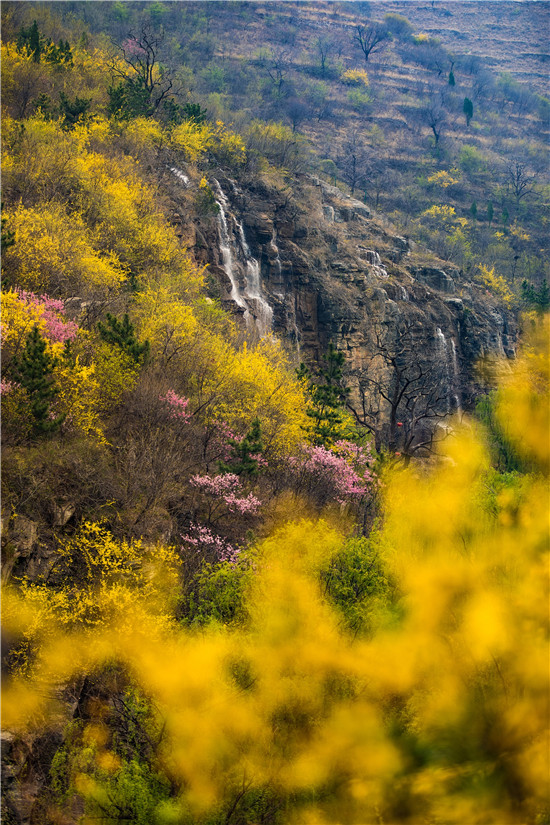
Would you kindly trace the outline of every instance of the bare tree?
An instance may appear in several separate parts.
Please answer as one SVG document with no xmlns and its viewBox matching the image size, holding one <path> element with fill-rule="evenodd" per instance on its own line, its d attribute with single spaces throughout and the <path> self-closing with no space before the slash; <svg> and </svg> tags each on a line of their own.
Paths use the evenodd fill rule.
<svg viewBox="0 0 550 825">
<path fill-rule="evenodd" d="M 27 114 L 32 102 L 37 98 L 39 94 L 48 91 L 45 80 L 47 77 L 42 66 L 26 54 L 20 60 L 17 70 L 11 77 L 7 76 L 2 88 L 3 96 L 3 106 L 18 119 L 23 119 Z M 9 52 L 4 62 L 4 68 L 9 59 Z"/>
<path fill-rule="evenodd" d="M 120 46 L 123 56 L 124 68 L 114 61 L 109 66 L 112 75 L 126 85 L 132 87 L 133 98 L 141 97 L 148 107 L 151 114 L 155 113 L 161 104 L 173 90 L 173 81 L 170 71 L 163 66 L 159 59 L 164 41 L 164 32 L 154 32 L 150 26 L 144 24 L 138 34 L 131 32 Z"/>
<path fill-rule="evenodd" d="M 332 40 L 325 36 L 320 36 L 316 38 L 314 45 L 320 62 L 321 77 L 325 77 L 327 73 L 329 57 L 331 55 L 335 48 Z"/>
<path fill-rule="evenodd" d="M 402 57 L 418 64 L 433 72 L 436 72 L 439 78 L 446 71 L 449 64 L 449 56 L 447 51 L 441 45 L 437 39 L 431 38 L 426 42 L 417 44 L 405 42 L 399 47 L 399 52 Z"/>
<path fill-rule="evenodd" d="M 387 47 L 392 38 L 390 33 L 386 26 L 380 23 L 375 22 L 370 24 L 364 25 L 358 24 L 355 28 L 354 40 L 360 47 L 363 53 L 366 63 L 369 60 L 369 56 L 373 53 L 381 51 Z"/>
<path fill-rule="evenodd" d="M 285 109 L 288 117 L 292 125 L 292 131 L 295 132 L 299 126 L 304 120 L 308 120 L 312 115 L 312 110 L 308 103 L 302 99 L 295 96 L 293 96 L 286 101 Z"/>
<path fill-rule="evenodd" d="M 272 82 L 276 90 L 276 94 L 279 98 L 283 96 L 283 88 L 288 70 L 289 64 L 289 50 L 282 47 L 273 47 L 267 50 L 262 50 L 259 60 L 260 64 L 265 71 Z"/>
<path fill-rule="evenodd" d="M 516 207 L 519 207 L 520 201 L 534 190 L 536 183 L 536 175 L 530 174 L 530 170 L 525 162 L 516 159 L 509 164 L 507 170 L 507 184 L 509 189 L 516 199 Z"/>
<path fill-rule="evenodd" d="M 447 113 L 445 109 L 442 94 L 432 93 L 426 103 L 421 110 L 421 115 L 431 130 L 434 136 L 436 146 L 437 146 L 447 122 Z"/>
<path fill-rule="evenodd" d="M 381 325 L 375 328 L 372 354 L 365 368 L 350 373 L 349 381 L 357 386 L 357 393 L 347 404 L 358 423 L 374 434 L 377 447 L 385 443 L 392 452 L 399 450 L 406 460 L 418 453 L 437 452 L 437 446 L 449 431 L 443 424 L 450 412 L 452 389 L 452 383 L 449 354 L 443 335 L 438 329 L 430 351 L 421 325 L 413 320 L 403 319 L 390 335 L 389 329 Z M 457 393 L 455 409 L 459 406 Z"/>
<path fill-rule="evenodd" d="M 354 127 L 349 131 L 341 152 L 337 158 L 337 164 L 345 181 L 350 187 L 352 196 L 356 188 L 362 185 L 366 178 L 368 157 L 368 150 L 364 140 L 360 129 Z"/>
</svg>

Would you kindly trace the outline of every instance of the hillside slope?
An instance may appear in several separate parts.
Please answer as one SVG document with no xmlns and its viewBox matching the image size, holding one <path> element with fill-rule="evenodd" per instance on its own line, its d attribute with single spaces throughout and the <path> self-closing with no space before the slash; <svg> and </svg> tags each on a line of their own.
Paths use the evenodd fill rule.
<svg viewBox="0 0 550 825">
<path fill-rule="evenodd" d="M 458 56 L 398 16 L 384 22 L 382 49 L 364 60 L 353 39 L 372 6 L 361 4 L 15 2 L 2 5 L 2 625 L 2 821 L 10 825 L 251 825 L 433 825 L 518 825 L 548 821 L 546 728 L 547 696 L 546 499 L 548 468 L 548 331 L 542 316 L 548 303 L 543 244 L 548 190 L 544 179 L 545 98 Z M 463 97 L 477 93 L 466 124 Z M 435 99 L 437 122 L 425 119 Z"/>
</svg>

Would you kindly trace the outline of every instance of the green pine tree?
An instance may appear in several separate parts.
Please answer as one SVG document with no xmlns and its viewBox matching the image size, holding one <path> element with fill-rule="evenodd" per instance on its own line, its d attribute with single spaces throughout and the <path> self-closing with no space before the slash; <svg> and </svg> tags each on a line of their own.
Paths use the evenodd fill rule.
<svg viewBox="0 0 550 825">
<path fill-rule="evenodd" d="M 122 81 L 108 88 L 109 101 L 108 108 L 108 113 L 123 120 L 128 120 L 134 117 L 145 116 L 151 116 L 153 112 L 153 108 L 151 100 L 151 93 L 142 77 L 138 76 L 131 78 L 126 78 Z"/>
<path fill-rule="evenodd" d="M 540 311 L 547 311 L 550 307 L 550 289 L 546 279 L 543 280 L 539 289 L 536 286 L 524 279 L 521 285 L 521 293 L 523 301 L 529 306 Z"/>
<path fill-rule="evenodd" d="M 148 340 L 141 344 L 135 335 L 134 328 L 130 321 L 127 313 L 124 314 L 122 321 L 109 313 L 106 313 L 106 323 L 98 322 L 98 328 L 101 339 L 108 343 L 113 344 L 118 346 L 129 355 L 138 363 L 146 361 L 150 347 Z"/>
<path fill-rule="evenodd" d="M 257 456 L 261 455 L 264 449 L 261 434 L 261 427 L 260 420 L 256 417 L 252 422 L 251 428 L 245 437 L 240 442 L 236 439 L 229 439 L 229 444 L 231 448 L 231 456 L 227 462 L 219 462 L 219 468 L 221 472 L 252 477 L 257 476 L 259 471 Z"/>
<path fill-rule="evenodd" d="M 7 227 L 7 219 L 4 217 L 3 212 L 4 207 L 2 202 L 0 208 L 2 212 L 1 219 L 1 251 L 4 252 L 10 247 L 14 245 L 15 241 L 15 232 L 11 230 Z"/>
<path fill-rule="evenodd" d="M 20 52 L 26 47 L 32 56 L 34 62 L 40 62 L 42 47 L 42 38 L 41 38 L 36 20 L 34 20 L 31 26 L 27 29 L 23 28 L 20 29 L 17 39 L 17 47 Z"/>
<path fill-rule="evenodd" d="M 343 426 L 344 417 L 343 410 L 349 391 L 343 384 L 343 368 L 345 360 L 344 353 L 337 351 L 332 342 L 325 357 L 326 367 L 318 370 L 314 381 L 311 373 L 305 365 L 301 364 L 297 372 L 298 377 L 309 382 L 308 390 L 310 398 L 310 403 L 306 413 L 314 421 L 312 440 L 316 445 L 328 448 L 340 438 L 344 437 Z"/>
<path fill-rule="evenodd" d="M 79 98 L 77 95 L 72 103 L 69 98 L 62 92 L 60 94 L 60 113 L 63 117 L 63 126 L 66 128 L 71 128 L 85 115 L 89 108 L 91 103 L 91 99 Z"/>
<path fill-rule="evenodd" d="M 181 108 L 182 113 L 185 120 L 190 120 L 199 125 L 204 123 L 207 117 L 207 110 L 202 108 L 198 103 L 187 102 Z"/>
<path fill-rule="evenodd" d="M 466 97 L 463 103 L 463 111 L 466 118 L 466 123 L 468 127 L 470 122 L 473 116 L 473 104 L 470 99 Z"/>
<path fill-rule="evenodd" d="M 43 435 L 52 433 L 59 428 L 64 419 L 64 415 L 52 417 L 50 405 L 58 392 L 53 375 L 53 370 L 57 361 L 46 351 L 46 343 L 40 334 L 39 327 L 35 326 L 27 338 L 25 347 L 20 358 L 16 360 L 13 371 L 15 379 L 27 392 L 29 398 L 30 412 L 33 419 L 33 435 Z"/>
</svg>

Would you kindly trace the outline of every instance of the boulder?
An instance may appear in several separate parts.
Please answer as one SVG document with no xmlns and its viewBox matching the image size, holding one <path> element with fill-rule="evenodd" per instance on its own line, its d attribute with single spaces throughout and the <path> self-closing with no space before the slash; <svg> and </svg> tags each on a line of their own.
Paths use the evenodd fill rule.
<svg viewBox="0 0 550 825">
<path fill-rule="evenodd" d="M 38 536 L 38 527 L 37 523 L 21 515 L 15 515 L 11 520 L 8 530 L 9 541 L 16 547 L 19 556 L 29 556 L 37 544 Z"/>
<path fill-rule="evenodd" d="M 75 505 L 71 503 L 54 504 L 53 526 L 57 527 L 61 527 L 65 526 L 75 513 Z"/>
<path fill-rule="evenodd" d="M 441 269 L 432 267 L 423 267 L 415 271 L 415 277 L 420 281 L 427 285 L 431 288 L 443 293 L 450 294 L 455 293 L 455 284 L 452 278 L 446 272 Z"/>
</svg>

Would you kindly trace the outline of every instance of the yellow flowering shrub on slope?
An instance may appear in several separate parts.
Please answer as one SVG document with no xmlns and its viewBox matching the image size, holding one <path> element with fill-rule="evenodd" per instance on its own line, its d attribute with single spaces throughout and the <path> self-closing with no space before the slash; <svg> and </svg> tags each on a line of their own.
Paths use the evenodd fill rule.
<svg viewBox="0 0 550 825">
<path fill-rule="evenodd" d="M 46 296 L 23 291 L 6 290 L 2 296 L 2 326 L 3 370 L 4 376 L 12 376 L 3 382 L 2 393 L 2 412 L 6 416 L 5 423 L 19 422 L 25 430 L 30 399 L 17 380 L 13 380 L 17 374 L 16 364 L 20 360 L 30 334 L 36 328 L 44 342 L 46 354 L 52 363 L 52 377 L 56 390 L 51 406 L 52 416 L 62 416 L 64 431 L 85 434 L 100 442 L 105 441 L 100 415 L 101 410 L 107 400 L 103 392 L 104 377 L 100 378 L 102 363 L 86 352 L 89 335 L 65 317 L 63 302 Z M 118 374 L 123 373 L 122 385 L 117 389 L 119 398 L 123 388 L 127 388 L 135 377 L 135 372 L 128 363 L 120 365 Z M 107 399 L 111 403 L 116 399 L 112 396 Z"/>
<path fill-rule="evenodd" d="M 104 118 L 96 117 L 70 131 L 63 130 L 60 122 L 44 120 L 39 114 L 25 120 L 23 131 L 18 123 L 8 117 L 3 125 L 4 215 L 9 229 L 15 232 L 15 244 L 7 250 L 3 260 L 4 276 L 12 286 L 47 290 L 58 295 L 76 294 L 104 298 L 130 279 L 142 280 L 162 278 L 169 272 L 172 279 L 182 284 L 190 297 L 195 297 L 202 282 L 200 273 L 191 266 L 174 232 L 157 206 L 155 190 L 141 180 L 138 162 L 118 151 L 117 137 Z M 137 121 L 129 127 L 130 141 L 139 142 L 144 133 L 143 123 Z"/>
<path fill-rule="evenodd" d="M 527 350 L 500 391 L 499 408 L 504 415 L 515 404 L 518 441 L 530 430 L 525 448 L 537 468 L 517 489 L 500 494 L 496 514 L 483 505 L 487 458 L 474 429 L 457 436 L 447 462 L 428 476 L 407 468 L 386 477 L 386 517 L 379 539 L 381 555 L 395 584 L 394 607 L 381 612 L 372 636 L 354 638 L 344 630 L 322 590 L 318 570 L 340 550 L 343 536 L 323 521 L 289 523 L 258 547 L 247 599 L 248 619 L 239 626 L 191 632 L 158 629 L 159 604 L 144 610 L 140 625 L 127 626 L 124 612 L 99 631 L 66 633 L 53 623 L 33 667 L 35 682 L 4 680 L 4 724 L 9 728 L 25 727 L 34 714 L 45 713 L 45 685 L 53 687 L 77 671 L 87 672 L 107 661 L 122 663 L 159 712 L 163 731 L 155 761 L 175 791 L 160 799 L 148 796 L 152 821 L 207 822 L 254 790 L 280 802 L 282 823 L 340 823 L 512 825 L 544 821 L 548 808 L 548 535 L 547 530 L 548 432 L 548 340 L 545 334 L 537 347 Z M 88 821 L 122 792 L 129 774 L 104 733 L 91 760 L 71 763 L 73 789 L 85 800 Z M 7 631 L 21 634 L 30 618 L 23 598 L 6 616 Z"/>
</svg>

